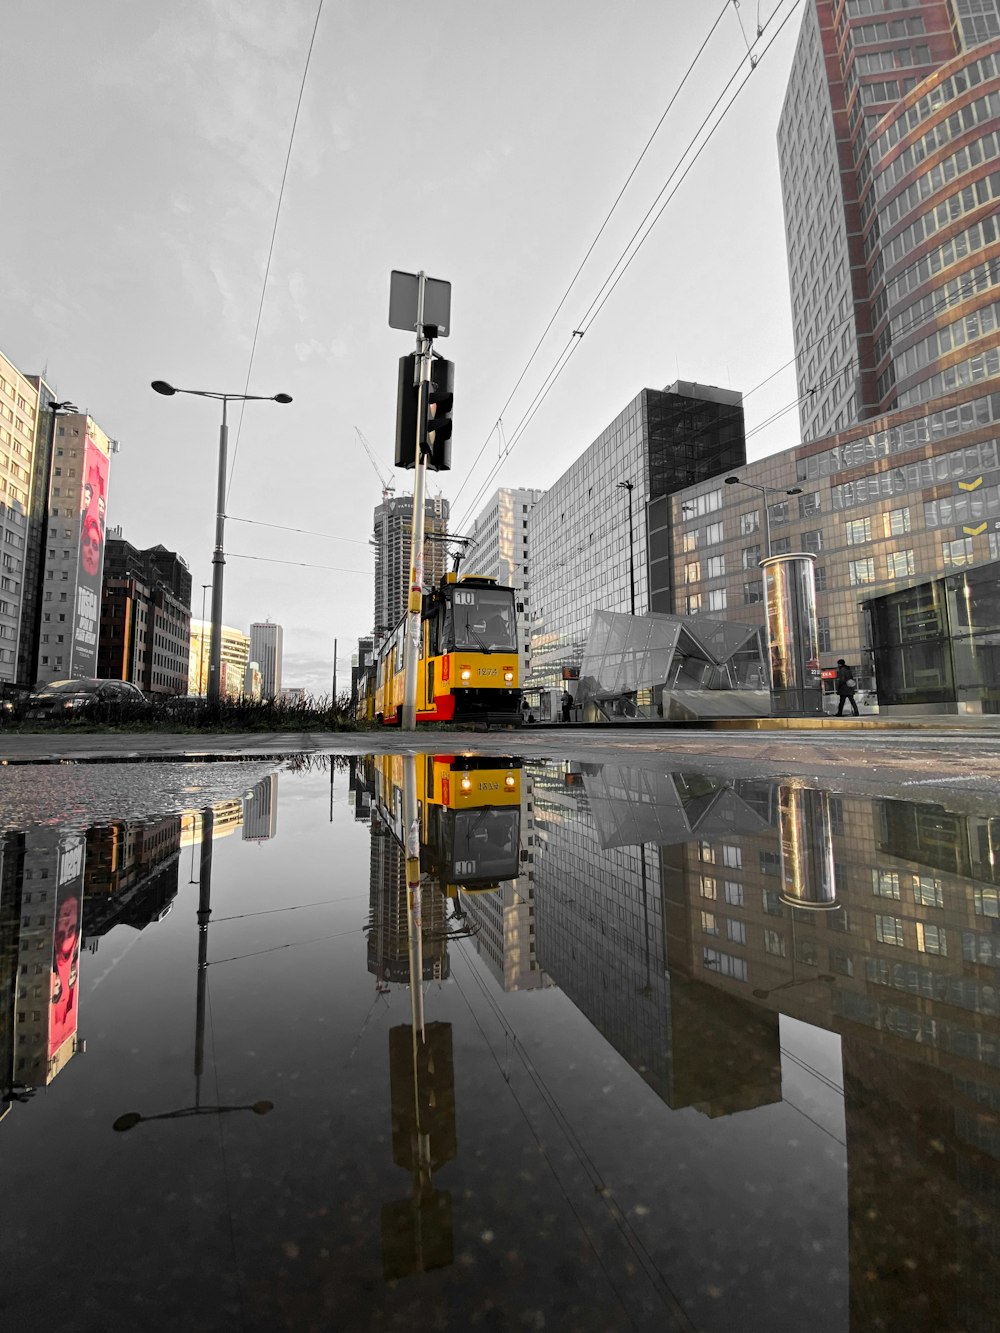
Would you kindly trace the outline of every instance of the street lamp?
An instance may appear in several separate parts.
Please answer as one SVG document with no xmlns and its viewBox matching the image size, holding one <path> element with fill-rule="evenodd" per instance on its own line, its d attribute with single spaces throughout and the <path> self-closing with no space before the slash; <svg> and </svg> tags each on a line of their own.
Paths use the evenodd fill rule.
<svg viewBox="0 0 1000 1333">
<path fill-rule="evenodd" d="M 23 683 L 33 687 L 38 678 L 40 667 L 40 652 L 49 523 L 51 499 L 51 485 L 57 416 L 61 413 L 73 414 L 79 411 L 76 405 L 67 400 L 51 402 L 48 409 L 51 413 L 48 446 L 44 464 L 45 470 L 40 490 L 43 499 L 40 518 L 38 563 L 31 635 L 31 660 L 27 668 L 32 677 Z"/>
<path fill-rule="evenodd" d="M 632 617 L 636 615 L 635 593 L 634 554 L 633 523 L 632 493 L 634 489 L 634 483 L 630 480 L 626 480 L 616 483 L 617 488 L 626 490 L 628 495 L 629 545 L 630 586 L 631 606 Z"/>
<path fill-rule="evenodd" d="M 177 388 L 163 380 L 156 380 L 150 383 L 154 391 L 165 396 L 172 396 L 179 393 L 222 401 L 222 419 L 220 428 L 218 482 L 215 547 L 213 552 L 212 607 L 212 621 L 208 687 L 207 694 L 209 704 L 218 705 L 220 697 L 224 559 L 224 532 L 226 489 L 226 466 L 228 435 L 227 416 L 227 402 L 273 401 L 283 404 L 292 403 L 291 395 L 283 393 L 272 395 L 229 394 Z"/>
<path fill-rule="evenodd" d="M 752 483 L 735 476 L 727 476 L 724 483 L 728 485 L 738 484 L 759 491 L 764 497 L 765 532 L 766 536 L 766 557 L 771 557 L 771 540 L 769 511 L 767 499 L 767 495 L 795 495 L 803 493 L 800 487 L 793 487 L 785 489 L 771 487 L 756 483 Z"/>
</svg>

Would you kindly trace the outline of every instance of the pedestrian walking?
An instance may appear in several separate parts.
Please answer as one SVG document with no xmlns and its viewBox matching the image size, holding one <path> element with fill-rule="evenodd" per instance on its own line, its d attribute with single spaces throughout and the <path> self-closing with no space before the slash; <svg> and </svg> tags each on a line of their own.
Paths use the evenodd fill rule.
<svg viewBox="0 0 1000 1333">
<path fill-rule="evenodd" d="M 570 716 L 573 699 L 571 694 L 568 689 L 563 691 L 561 698 L 561 704 L 562 720 L 565 724 L 570 722 Z"/>
<path fill-rule="evenodd" d="M 855 692 L 857 684 L 852 668 L 848 667 L 844 659 L 837 659 L 836 691 L 840 700 L 836 716 L 843 716 L 845 702 L 849 702 L 855 716 L 859 716 L 859 710 L 855 701 Z"/>
</svg>

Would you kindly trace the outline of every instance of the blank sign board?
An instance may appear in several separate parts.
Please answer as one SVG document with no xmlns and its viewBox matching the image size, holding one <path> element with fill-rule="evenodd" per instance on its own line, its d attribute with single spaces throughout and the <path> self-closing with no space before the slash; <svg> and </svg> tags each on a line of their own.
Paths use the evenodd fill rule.
<svg viewBox="0 0 1000 1333">
<path fill-rule="evenodd" d="M 415 333 L 417 327 L 418 309 L 419 275 L 393 269 L 390 280 L 389 327 Z M 448 336 L 450 329 L 451 284 L 447 281 L 424 277 L 424 300 L 423 325 L 437 325 L 439 337 Z"/>
</svg>

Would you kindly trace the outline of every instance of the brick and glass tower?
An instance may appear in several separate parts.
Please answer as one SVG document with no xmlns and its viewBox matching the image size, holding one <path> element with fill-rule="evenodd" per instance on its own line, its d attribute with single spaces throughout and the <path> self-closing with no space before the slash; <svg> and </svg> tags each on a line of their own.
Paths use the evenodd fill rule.
<svg viewBox="0 0 1000 1333">
<path fill-rule="evenodd" d="M 1000 374 L 1000 0 L 808 0 L 778 130 L 802 434 L 807 442 L 895 408 L 910 407 Z"/>
</svg>

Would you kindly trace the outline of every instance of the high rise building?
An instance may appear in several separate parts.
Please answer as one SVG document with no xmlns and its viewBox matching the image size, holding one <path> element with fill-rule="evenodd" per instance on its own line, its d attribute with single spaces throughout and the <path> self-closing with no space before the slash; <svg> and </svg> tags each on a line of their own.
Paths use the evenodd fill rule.
<svg viewBox="0 0 1000 1333">
<path fill-rule="evenodd" d="M 257 663 L 261 677 L 261 697 L 269 699 L 278 695 L 281 689 L 283 642 L 283 632 L 281 626 L 268 620 L 264 622 L 252 622 L 250 628 L 249 660 Z"/>
<path fill-rule="evenodd" d="M 396 625 L 406 611 L 408 596 L 412 539 L 413 506 L 412 497 L 398 497 L 389 495 L 374 510 L 373 540 L 375 565 L 374 633 L 377 641 Z M 430 587 L 438 583 L 447 566 L 446 543 L 435 539 L 444 537 L 448 532 L 449 502 L 440 497 L 425 500 L 424 587 Z"/>
<path fill-rule="evenodd" d="M 38 682 L 96 676 L 110 459 L 114 443 L 86 412 L 60 414 L 55 424 L 44 569 L 41 631 L 36 675 Z"/>
<path fill-rule="evenodd" d="M 528 691 L 562 690 L 564 673 L 578 670 L 594 610 L 632 611 L 642 615 L 649 611 L 672 611 L 672 530 L 668 498 L 679 489 L 742 464 L 746 458 L 742 396 L 737 392 L 679 381 L 662 391 L 643 389 L 537 502 L 529 515 L 531 616 L 529 620 L 531 664 Z"/>
<path fill-rule="evenodd" d="M 531 604 L 529 548 L 529 515 L 544 492 L 536 489 L 514 488 L 499 488 L 475 519 L 471 530 L 472 544 L 466 549 L 461 566 L 462 572 L 496 578 L 500 584 L 516 588 L 516 601 L 525 608 L 520 622 L 526 627 L 519 644 L 521 680 L 525 680 L 530 667 L 530 648 L 526 630 Z"/>
<path fill-rule="evenodd" d="M 274 838 L 277 832 L 278 776 L 275 772 L 259 780 L 243 800 L 244 809 L 242 833 L 242 839 L 246 841 L 262 842 Z"/>
<path fill-rule="evenodd" d="M 237 629 L 222 625 L 222 669 L 219 692 L 225 697 L 238 698 L 244 690 L 250 656 L 250 637 Z M 203 695 L 207 694 L 208 667 L 210 652 L 211 622 L 193 618 L 190 623 L 190 652 L 188 668 L 188 693 Z"/>
<path fill-rule="evenodd" d="M 177 695 L 187 693 L 190 650 L 190 623 L 191 575 L 184 559 L 160 545 L 140 551 L 122 538 L 120 528 L 112 531 L 107 543 L 102 593 L 100 638 L 96 676 L 132 681 L 149 694 Z"/>
<path fill-rule="evenodd" d="M 908 408 L 1000 374 L 1000 215 L 1000 0 L 807 0 L 778 133 L 802 431 L 805 442 L 831 434 L 895 408 Z"/>
<path fill-rule="evenodd" d="M 10 682 L 22 679 L 18 669 L 18 642 L 26 621 L 30 622 L 30 609 L 24 606 L 29 526 L 28 520 L 31 491 L 31 474 L 36 452 L 39 393 L 35 386 L 0 353 L 0 548 L 3 554 L 0 570 L 0 680 Z"/>
</svg>

